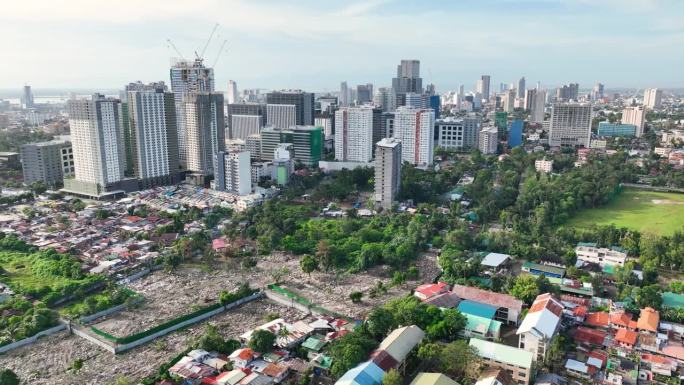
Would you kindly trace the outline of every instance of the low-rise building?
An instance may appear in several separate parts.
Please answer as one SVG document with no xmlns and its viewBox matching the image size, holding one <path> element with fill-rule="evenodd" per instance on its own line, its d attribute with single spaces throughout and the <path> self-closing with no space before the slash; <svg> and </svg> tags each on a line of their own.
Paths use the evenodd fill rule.
<svg viewBox="0 0 684 385">
<path fill-rule="evenodd" d="M 526 385 L 530 383 L 534 358 L 531 352 L 521 349 L 497 343 L 475 338 L 471 338 L 469 344 L 470 346 L 475 348 L 478 354 L 486 366 L 506 370 L 517 384 L 522 385 Z"/>
<path fill-rule="evenodd" d="M 578 260 L 589 263 L 597 264 L 602 267 L 607 265 L 614 266 L 624 266 L 628 254 L 623 249 L 615 247 L 609 248 L 597 247 L 596 243 L 580 243 L 575 247 L 575 252 Z"/>
<path fill-rule="evenodd" d="M 454 285 L 451 291 L 463 300 L 468 300 L 484 304 L 490 305 L 496 308 L 496 312 L 494 319 L 503 323 L 517 325 L 519 321 L 521 311 L 522 311 L 523 302 L 512 296 L 505 294 L 497 293 L 473 287 L 458 285 Z"/>
<path fill-rule="evenodd" d="M 525 318 L 521 323 L 516 333 L 519 337 L 519 348 L 526 350 L 534 354 L 534 360 L 543 361 L 546 357 L 553 340 L 557 336 L 564 307 L 560 302 L 555 299 L 548 293 L 538 296 L 533 303 L 528 312 Z"/>
<path fill-rule="evenodd" d="M 432 373 L 420 372 L 413 380 L 410 385 L 458 385 L 458 383 L 445 375 L 440 373 Z"/>
<path fill-rule="evenodd" d="M 537 159 L 539 160 L 535 160 L 535 170 L 539 172 L 550 173 L 553 169 L 553 165 L 554 161 L 553 160 L 541 159 Z"/>
</svg>

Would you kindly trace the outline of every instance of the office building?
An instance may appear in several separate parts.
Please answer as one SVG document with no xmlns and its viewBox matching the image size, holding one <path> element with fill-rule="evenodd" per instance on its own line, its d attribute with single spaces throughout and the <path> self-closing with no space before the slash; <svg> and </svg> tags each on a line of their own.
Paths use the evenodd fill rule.
<svg viewBox="0 0 684 385">
<path fill-rule="evenodd" d="M 525 109 L 529 111 L 530 113 L 529 119 L 531 123 L 543 123 L 545 116 L 545 111 L 546 91 L 537 88 L 535 89 L 531 89 L 526 91 L 525 105 Z"/>
<path fill-rule="evenodd" d="M 494 124 L 498 131 L 499 138 L 503 138 L 507 135 L 508 121 L 508 112 L 498 111 L 494 113 Z"/>
<path fill-rule="evenodd" d="M 381 87 L 376 90 L 374 94 L 374 98 L 373 102 L 375 106 L 381 108 L 383 112 L 390 112 L 396 110 L 396 104 L 395 95 L 391 88 Z"/>
<path fill-rule="evenodd" d="M 497 368 L 505 370 L 518 385 L 529 385 L 533 372 L 533 354 L 525 350 L 497 343 L 476 338 L 470 338 L 469 345 L 474 348 L 481 359 L 484 366 L 492 368 Z"/>
<path fill-rule="evenodd" d="M 504 93 L 502 100 L 503 108 L 504 112 L 513 112 L 515 108 L 515 101 L 517 93 L 515 89 L 510 89 Z"/>
<path fill-rule="evenodd" d="M 250 155 L 248 151 L 230 152 L 219 151 L 217 157 L 217 167 L 214 184 L 216 190 L 228 192 L 238 195 L 247 195 L 251 193 L 252 187 L 252 181 Z"/>
<path fill-rule="evenodd" d="M 272 105 L 291 105 L 295 106 L 295 121 L 294 125 L 313 125 L 314 121 L 314 114 L 315 110 L 314 97 L 313 93 L 304 92 L 300 90 L 284 90 L 282 91 L 276 91 L 267 93 L 267 104 Z M 275 126 L 281 128 L 285 128 L 290 126 Z M 271 119 L 270 118 L 267 110 L 267 119 Z M 267 123 L 268 125 L 272 125 L 271 123 Z"/>
<path fill-rule="evenodd" d="M 423 89 L 422 83 L 422 79 L 420 76 L 420 60 L 401 60 L 400 64 L 397 67 L 397 77 L 392 79 L 392 88 L 394 92 L 397 106 L 405 106 L 405 95 L 410 92 L 417 93 L 422 93 Z"/>
<path fill-rule="evenodd" d="M 275 104 L 266 104 L 266 125 L 278 128 L 284 129 L 294 125 L 296 125 L 297 117 L 297 105 Z"/>
<path fill-rule="evenodd" d="M 314 122 L 314 126 L 322 128 L 323 133 L 326 140 L 330 139 L 334 139 L 335 125 L 335 112 L 331 113 L 327 111 L 316 115 Z"/>
<path fill-rule="evenodd" d="M 490 75 L 482 75 L 480 79 L 477 81 L 476 88 L 476 92 L 480 94 L 481 95 L 481 99 L 488 101 L 490 96 L 490 82 L 491 78 Z"/>
<path fill-rule="evenodd" d="M 335 112 L 335 159 L 339 161 L 348 162 L 369 162 L 373 157 L 374 131 L 380 132 L 380 124 L 381 110 L 368 106 L 362 106 L 358 107 L 344 107 Z"/>
<path fill-rule="evenodd" d="M 51 187 L 61 186 L 64 178 L 69 178 L 73 176 L 75 170 L 72 145 L 69 140 L 56 139 L 51 141 L 34 143 L 22 145 L 20 150 L 24 181 L 27 185 L 36 182 L 43 182 L 46 186 Z"/>
<path fill-rule="evenodd" d="M 349 92 L 346 80 L 340 83 L 339 105 L 343 107 L 345 106 L 349 106 Z"/>
<path fill-rule="evenodd" d="M 607 121 L 603 121 L 598 123 L 597 136 L 602 137 L 619 137 L 636 136 L 637 126 L 632 124 L 615 123 L 611 123 Z"/>
<path fill-rule="evenodd" d="M 185 102 L 189 96 L 195 93 L 214 92 L 214 73 L 212 68 L 205 67 L 202 60 L 198 58 L 192 62 L 183 60 L 177 62 L 172 65 L 170 71 L 171 89 L 174 94 L 176 111 L 178 137 L 179 159 L 182 168 L 187 168 L 187 154 L 188 146 L 186 142 L 187 137 L 185 120 L 187 115 L 184 109 L 187 104 Z"/>
<path fill-rule="evenodd" d="M 605 92 L 605 87 L 603 83 L 597 82 L 592 89 L 591 98 L 594 101 L 604 98 Z"/>
<path fill-rule="evenodd" d="M 23 88 L 23 92 L 21 100 L 21 104 L 23 109 L 30 109 L 35 107 L 34 98 L 32 92 L 31 86 L 26 84 Z"/>
<path fill-rule="evenodd" d="M 258 103 L 238 103 L 230 104 L 226 105 L 227 112 L 228 138 L 233 139 L 241 139 L 246 140 L 247 137 L 254 134 L 258 134 L 265 124 L 266 118 L 266 106 Z"/>
<path fill-rule="evenodd" d="M 239 102 L 239 98 L 238 94 L 237 83 L 233 80 L 229 80 L 228 83 L 226 95 L 226 103 L 231 104 L 233 104 Z"/>
<path fill-rule="evenodd" d="M 435 120 L 434 111 L 427 109 L 422 109 L 407 107 L 399 107 L 395 113 L 393 137 L 400 140 L 402 144 L 402 160 L 410 163 L 416 166 L 423 167 L 432 165 L 434 153 L 434 130 Z"/>
<path fill-rule="evenodd" d="M 591 134 L 592 110 L 591 105 L 574 103 L 556 103 L 552 106 L 551 117 L 549 123 L 549 146 L 565 146 L 574 147 L 583 146 L 588 148 Z"/>
<path fill-rule="evenodd" d="M 655 109 L 659 109 L 661 106 L 662 93 L 662 89 L 652 88 L 650 89 L 646 89 L 644 93 L 644 100 L 643 104 L 646 108 Z"/>
<path fill-rule="evenodd" d="M 64 179 L 65 190 L 79 194 L 98 197 L 112 193 L 118 193 L 128 189 L 121 185 L 124 180 L 125 159 L 120 100 L 106 97 L 100 94 L 95 94 L 89 99 L 69 100 L 67 104 L 74 160 L 74 179 Z"/>
<path fill-rule="evenodd" d="M 435 124 L 435 128 L 437 132 L 438 140 L 438 144 L 442 149 L 460 151 L 466 151 L 471 149 L 478 148 L 478 135 L 481 128 L 481 120 L 477 117 L 458 118 L 448 117 L 448 118 L 437 120 Z"/>
<path fill-rule="evenodd" d="M 479 143 L 478 147 L 481 153 L 486 155 L 489 154 L 497 154 L 498 138 L 498 129 L 494 126 L 490 126 L 488 127 L 484 127 L 479 133 L 478 137 Z"/>
<path fill-rule="evenodd" d="M 322 96 L 317 98 L 315 102 L 315 117 L 319 114 L 326 113 L 333 113 L 339 106 L 339 102 L 337 97 L 327 95 L 329 96 Z"/>
<path fill-rule="evenodd" d="M 381 116 L 381 126 L 380 130 L 381 138 L 388 138 L 393 136 L 394 131 L 394 127 L 395 113 L 393 112 L 384 112 Z"/>
<path fill-rule="evenodd" d="M 369 83 L 364 85 L 357 85 L 356 100 L 357 105 L 361 105 L 363 104 L 370 103 L 373 99 L 373 85 Z"/>
<path fill-rule="evenodd" d="M 223 93 L 194 93 L 185 98 L 183 110 L 186 114 L 187 156 L 187 170 L 191 172 L 190 177 L 195 183 L 203 185 L 209 176 L 213 176 L 216 169 L 217 156 L 219 152 L 225 150 L 225 126 Z"/>
<path fill-rule="evenodd" d="M 570 83 L 559 87 L 556 91 L 556 102 L 561 102 L 578 101 L 579 87 L 578 83 Z"/>
<path fill-rule="evenodd" d="M 245 141 L 245 148 L 250 154 L 251 159 L 256 160 L 262 160 L 262 145 L 261 134 L 251 134 Z"/>
<path fill-rule="evenodd" d="M 508 132 L 508 147 L 513 148 L 518 147 L 522 145 L 522 137 L 524 125 L 524 120 L 513 120 L 510 125 Z"/>
<path fill-rule="evenodd" d="M 440 95 L 430 95 L 428 99 L 428 103 L 427 108 L 431 108 L 434 112 L 435 114 L 435 118 L 438 119 L 441 117 L 441 99 Z"/>
<path fill-rule="evenodd" d="M 526 89 L 526 83 L 525 78 L 524 76 L 519 79 L 517 87 L 517 98 L 523 99 L 525 97 Z"/>
<path fill-rule="evenodd" d="M 408 107 L 424 109 L 424 108 L 428 108 L 427 103 L 427 99 L 426 95 L 417 93 L 410 92 L 405 94 L 405 101 L 404 106 Z"/>
<path fill-rule="evenodd" d="M 323 135 L 321 127 L 307 126 L 293 126 L 288 129 L 281 129 L 274 127 L 265 127 L 261 133 L 261 156 L 262 160 L 274 160 L 274 152 L 280 143 L 293 143 L 294 155 L 293 159 L 300 162 L 309 167 L 316 167 L 322 156 L 323 146 Z"/>
<path fill-rule="evenodd" d="M 384 138 L 376 144 L 375 154 L 375 189 L 374 193 L 376 205 L 377 204 L 386 209 L 390 208 L 395 200 L 400 188 L 401 179 L 402 145 L 401 141 L 391 138 Z"/>
<path fill-rule="evenodd" d="M 635 137 L 641 137 L 644 131 L 645 117 L 645 110 L 643 106 L 636 106 L 632 107 L 627 107 L 623 109 L 622 114 L 621 123 L 634 125 L 636 126 Z"/>
<path fill-rule="evenodd" d="M 135 176 L 139 181 L 141 188 L 145 189 L 156 186 L 177 183 L 179 179 L 179 158 L 176 110 L 174 94 L 168 91 L 163 84 L 151 84 L 145 88 L 127 92 L 131 153 L 132 157 L 132 168 Z"/>
</svg>

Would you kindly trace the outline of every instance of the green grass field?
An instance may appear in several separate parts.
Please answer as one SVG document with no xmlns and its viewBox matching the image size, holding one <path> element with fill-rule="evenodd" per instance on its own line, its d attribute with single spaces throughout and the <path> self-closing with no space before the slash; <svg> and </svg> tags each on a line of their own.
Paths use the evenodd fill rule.
<svg viewBox="0 0 684 385">
<path fill-rule="evenodd" d="M 592 225 L 606 225 L 613 224 L 618 228 L 625 227 L 645 233 L 651 233 L 659 235 L 670 235 L 676 230 L 684 230 L 684 194 L 655 192 L 632 189 L 626 189 L 612 202 L 600 208 L 583 210 L 577 213 L 566 225 L 581 228 L 586 228 Z"/>
</svg>

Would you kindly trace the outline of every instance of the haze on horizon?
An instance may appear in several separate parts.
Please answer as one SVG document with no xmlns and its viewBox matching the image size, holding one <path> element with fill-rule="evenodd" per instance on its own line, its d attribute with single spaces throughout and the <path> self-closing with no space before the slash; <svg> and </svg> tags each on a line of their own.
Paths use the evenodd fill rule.
<svg viewBox="0 0 684 385">
<path fill-rule="evenodd" d="M 224 90 L 228 79 L 236 80 L 240 88 L 300 88 L 316 91 L 337 91 L 340 81 L 347 80 L 350 85 L 371 82 L 379 86 L 389 85 L 400 58 L 421 59 L 421 74 L 426 83 L 435 83 L 439 91 L 452 90 L 462 83 L 469 89 L 481 74 L 492 74 L 492 86 L 513 82 L 524 75 L 530 85 L 539 81 L 549 86 L 578 81 L 583 89 L 599 81 L 610 87 L 683 87 L 681 70 L 684 66 L 684 52 L 678 49 L 684 44 L 684 2 L 677 0 L 482 0 L 476 2 L 427 0 L 296 1 L 262 0 L 161 0 L 101 2 L 86 0 L 26 0 L 6 3 L 0 16 L 0 33 L 5 37 L 3 69 L 0 73 L 0 89 L 20 88 L 25 82 L 38 88 L 119 88 L 132 81 L 168 81 L 170 57 L 178 56 L 165 41 L 170 37 L 186 58 L 194 58 L 194 51 L 201 51 L 215 23 L 221 24 L 205 55 L 207 65 L 213 65 L 222 40 L 229 41 L 215 68 L 217 89 Z"/>
</svg>

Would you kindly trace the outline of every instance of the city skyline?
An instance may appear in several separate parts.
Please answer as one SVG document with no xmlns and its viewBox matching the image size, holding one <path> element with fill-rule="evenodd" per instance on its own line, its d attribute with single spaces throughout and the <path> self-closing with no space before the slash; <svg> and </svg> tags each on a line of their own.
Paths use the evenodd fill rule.
<svg viewBox="0 0 684 385">
<path fill-rule="evenodd" d="M 216 90 L 225 90 L 229 79 L 235 80 L 240 88 L 299 88 L 318 91 L 337 91 L 340 81 L 345 80 L 351 85 L 372 83 L 378 86 L 389 86 L 399 59 L 419 59 L 425 84 L 436 83 L 439 91 L 454 90 L 461 82 L 470 90 L 481 74 L 491 74 L 493 90 L 500 83 L 516 82 L 523 75 L 531 85 L 539 81 L 548 86 L 577 82 L 584 90 L 599 81 L 610 87 L 683 87 L 676 70 L 684 63 L 684 54 L 673 51 L 663 56 L 664 51 L 684 41 L 684 28 L 675 16 L 684 4 L 672 0 L 628 1 L 604 1 L 598 4 L 584 0 L 565 0 L 483 1 L 476 4 L 380 0 L 350 3 L 335 0 L 324 5 L 308 0 L 291 2 L 287 5 L 270 0 L 260 2 L 203 0 L 198 3 L 153 0 L 141 4 L 125 1 L 115 4 L 99 4 L 78 0 L 58 4 L 42 0 L 8 4 L 0 18 L 0 32 L 12 37 L 6 47 L 6 69 L 0 76 L 0 89 L 18 88 L 27 83 L 39 88 L 120 88 L 131 81 L 167 81 L 170 58 L 177 55 L 165 41 L 169 37 L 188 60 L 194 56 L 193 51 L 201 52 L 215 23 L 221 24 L 205 55 L 208 67 L 216 61 Z M 424 20 L 417 27 L 398 30 L 396 26 Z M 228 40 L 227 48 L 218 59 L 216 55 L 223 39 Z M 615 58 L 624 58 L 625 64 L 619 65 Z M 638 21 L 653 20 L 647 24 Z"/>
</svg>

